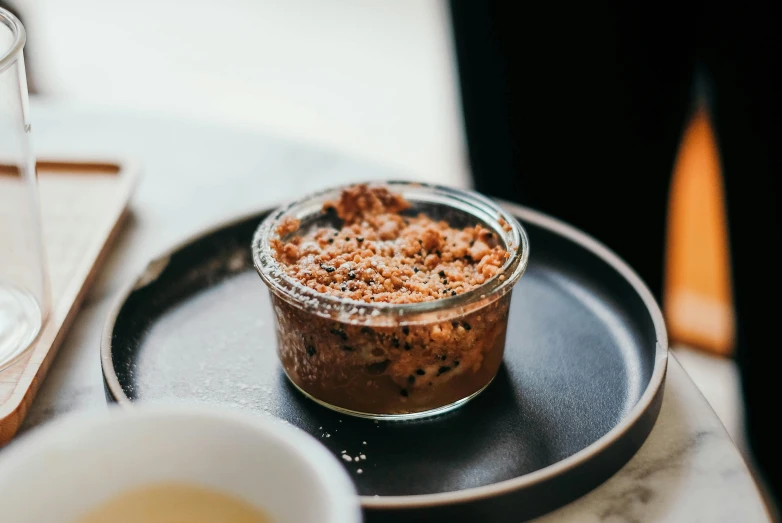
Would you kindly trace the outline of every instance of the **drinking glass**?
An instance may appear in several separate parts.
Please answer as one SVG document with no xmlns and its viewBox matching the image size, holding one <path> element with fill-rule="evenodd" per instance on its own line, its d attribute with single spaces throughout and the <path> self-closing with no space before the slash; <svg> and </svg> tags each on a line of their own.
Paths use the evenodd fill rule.
<svg viewBox="0 0 782 523">
<path fill-rule="evenodd" d="M 0 372 L 17 361 L 35 341 L 47 316 L 49 304 L 49 288 L 44 254 L 34 158 L 31 151 L 28 95 L 23 54 L 26 36 L 23 26 L 13 14 L 0 7 Z"/>
</svg>

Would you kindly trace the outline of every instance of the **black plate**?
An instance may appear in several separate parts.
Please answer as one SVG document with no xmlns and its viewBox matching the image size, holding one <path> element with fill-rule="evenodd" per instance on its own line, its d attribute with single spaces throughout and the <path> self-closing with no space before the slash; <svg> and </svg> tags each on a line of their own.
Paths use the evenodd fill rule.
<svg viewBox="0 0 782 523">
<path fill-rule="evenodd" d="M 357 485 L 368 521 L 517 521 L 539 515 L 585 494 L 621 468 L 647 438 L 660 408 L 667 353 L 667 338 L 659 308 L 635 274 L 609 250 L 567 225 L 525 208 L 509 207 L 527 228 L 531 246 L 530 265 L 514 291 L 505 361 L 496 380 L 484 393 L 457 411 L 433 419 L 411 422 L 375 422 L 336 414 L 304 398 L 287 383 L 277 361 L 272 313 L 265 286 L 252 268 L 249 249 L 251 236 L 265 212 L 212 230 L 159 257 L 121 298 L 108 320 L 102 347 L 102 360 L 108 398 L 127 405 L 136 400 L 183 399 L 231 404 L 282 418 L 314 435 L 338 457 L 344 452 L 352 458 L 366 455 L 357 462 L 343 461 Z"/>
</svg>

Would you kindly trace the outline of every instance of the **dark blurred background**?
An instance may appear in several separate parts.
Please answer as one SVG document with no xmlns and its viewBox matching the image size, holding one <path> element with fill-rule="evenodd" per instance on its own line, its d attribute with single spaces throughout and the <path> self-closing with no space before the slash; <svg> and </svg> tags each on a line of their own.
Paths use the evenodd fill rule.
<svg viewBox="0 0 782 523">
<path fill-rule="evenodd" d="M 560 4 L 451 0 L 344 1 L 290 0 L 283 2 L 194 0 L 185 4 L 175 0 L 17 0 L 0 4 L 18 13 L 28 29 L 28 74 L 38 103 L 56 100 L 162 112 L 259 129 L 330 148 L 397 170 L 407 176 L 450 185 L 471 186 L 489 194 L 525 203 L 569 221 L 608 244 L 636 268 L 662 302 L 677 355 L 747 457 L 751 457 L 744 430 L 744 409 L 736 356 L 746 370 L 746 351 L 737 350 L 734 305 L 752 302 L 760 279 L 732 282 L 731 272 L 768 274 L 765 289 L 779 288 L 768 254 L 753 241 L 759 229 L 776 238 L 779 185 L 778 158 L 778 24 L 772 9 L 760 4 L 714 6 L 691 2 L 640 4 Z M 775 341 L 760 327 L 752 341 L 755 367 L 762 366 Z M 731 263 L 729 246 L 741 247 L 742 256 Z M 756 323 L 770 322 L 767 314 L 759 313 Z M 747 342 L 746 327 L 737 338 Z"/>
<path fill-rule="evenodd" d="M 782 293 L 776 260 L 768 256 L 757 234 L 764 229 L 773 244 L 780 237 L 782 188 L 782 110 L 779 71 L 782 61 L 779 17 L 774 6 L 760 2 L 727 3 L 677 2 L 634 3 L 590 2 L 563 6 L 551 3 L 518 4 L 500 1 L 450 0 L 469 155 L 476 189 L 495 196 L 512 199 L 566 220 L 606 243 L 635 269 L 666 308 L 674 340 L 735 355 L 741 380 L 746 447 L 772 496 L 782 491 L 782 457 L 770 408 L 779 397 L 776 381 L 777 299 Z M 685 268 L 690 263 L 705 275 L 721 273 L 712 283 L 714 308 L 691 294 Z M 700 229 L 686 230 L 699 209 L 710 209 Z M 697 249 L 705 233 L 719 237 L 715 250 Z M 710 344 L 687 334 L 711 330 Z M 712 320 L 720 307 L 720 326 L 709 330 L 706 317 Z M 735 335 L 730 336 L 731 308 Z"/>
</svg>

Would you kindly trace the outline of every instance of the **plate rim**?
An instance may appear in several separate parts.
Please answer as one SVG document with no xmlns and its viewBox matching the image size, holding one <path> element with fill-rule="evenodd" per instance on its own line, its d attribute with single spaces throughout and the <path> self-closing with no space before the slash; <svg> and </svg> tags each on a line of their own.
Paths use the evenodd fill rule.
<svg viewBox="0 0 782 523">
<path fill-rule="evenodd" d="M 630 284 L 641 299 L 650 315 L 657 338 L 653 371 L 645 390 L 631 410 L 608 432 L 585 448 L 558 462 L 528 474 L 486 485 L 447 492 L 398 496 L 359 496 L 363 509 L 376 510 L 422 509 L 461 503 L 468 503 L 509 494 L 552 479 L 591 460 L 622 438 L 639 423 L 646 412 L 654 403 L 664 384 L 667 366 L 669 342 L 662 312 L 651 292 L 635 271 L 621 258 L 602 243 L 573 226 L 533 209 L 499 199 L 494 200 L 522 220 L 558 234 L 592 252 L 615 270 Z M 112 357 L 112 337 L 118 314 L 131 293 L 155 281 L 165 268 L 174 253 L 202 238 L 220 230 L 246 221 L 261 214 L 269 212 L 274 208 L 265 208 L 223 222 L 191 235 L 152 259 L 141 273 L 124 286 L 117 295 L 108 313 L 101 336 L 100 353 L 102 372 L 107 391 L 121 407 L 130 408 L 134 405 L 124 392 L 117 376 Z M 643 435 L 645 440 L 652 428 Z"/>
</svg>

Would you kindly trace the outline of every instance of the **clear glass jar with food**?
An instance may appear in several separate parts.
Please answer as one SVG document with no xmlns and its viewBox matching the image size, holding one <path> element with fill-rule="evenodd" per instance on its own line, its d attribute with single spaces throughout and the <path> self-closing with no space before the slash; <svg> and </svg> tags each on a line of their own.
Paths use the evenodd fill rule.
<svg viewBox="0 0 782 523">
<path fill-rule="evenodd" d="M 529 249 L 526 233 L 514 217 L 487 198 L 473 192 L 410 182 L 386 182 L 348 186 L 319 192 L 274 211 L 259 226 L 252 244 L 255 267 L 269 288 L 275 315 L 279 359 L 289 380 L 308 397 L 325 406 L 347 414 L 378 419 L 409 419 L 443 413 L 464 404 L 490 385 L 502 362 L 512 289 L 526 269 Z"/>
</svg>

